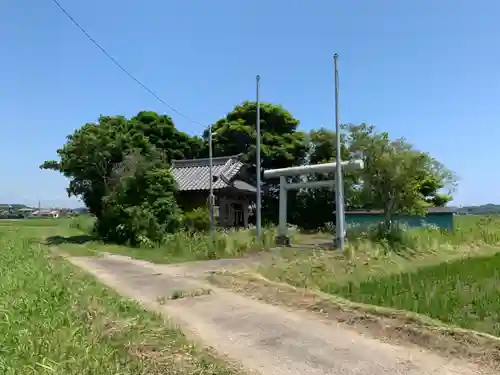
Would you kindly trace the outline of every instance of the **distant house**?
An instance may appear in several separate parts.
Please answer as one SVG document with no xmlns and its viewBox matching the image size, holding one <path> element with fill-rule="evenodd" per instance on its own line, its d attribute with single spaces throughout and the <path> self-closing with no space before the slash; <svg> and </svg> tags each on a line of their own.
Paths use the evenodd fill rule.
<svg viewBox="0 0 500 375">
<path fill-rule="evenodd" d="M 407 225 L 410 227 L 421 227 L 427 225 L 435 226 L 445 230 L 452 231 L 453 227 L 454 216 L 456 209 L 449 207 L 433 207 L 428 209 L 426 216 L 419 216 L 403 215 L 394 217 L 393 221 Z M 367 227 L 380 222 L 384 220 L 384 215 L 382 210 L 354 210 L 345 212 L 346 227 L 354 226 Z"/>
<path fill-rule="evenodd" d="M 37 211 L 33 211 L 32 216 L 39 217 L 47 217 L 58 218 L 59 216 L 59 211 L 57 210 L 45 209 L 41 209 Z"/>
<path fill-rule="evenodd" d="M 32 214 L 35 210 L 32 208 L 22 208 L 18 210 L 19 214 L 25 217 L 32 215 Z"/>
<path fill-rule="evenodd" d="M 23 218 L 29 216 L 33 209 L 30 208 L 24 205 L 18 204 L 0 204 L 0 218 L 3 219 L 16 219 Z"/>
<path fill-rule="evenodd" d="M 212 178 L 215 201 L 214 215 L 217 219 L 217 224 L 222 227 L 248 227 L 249 207 L 255 201 L 256 187 L 249 183 L 248 176 L 245 166 L 240 159 L 240 155 L 212 158 L 212 177 L 209 172 L 209 159 L 173 160 L 172 165 L 172 173 L 178 189 L 178 202 L 184 211 L 188 211 L 198 207 L 209 207 L 209 196 L 210 178 Z"/>
</svg>

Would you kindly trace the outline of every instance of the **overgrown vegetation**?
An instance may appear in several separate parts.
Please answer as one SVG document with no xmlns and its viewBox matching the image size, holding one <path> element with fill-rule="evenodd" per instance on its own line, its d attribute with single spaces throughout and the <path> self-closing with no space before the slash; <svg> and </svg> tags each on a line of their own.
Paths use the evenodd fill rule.
<svg viewBox="0 0 500 375">
<path fill-rule="evenodd" d="M 155 155 L 156 151 L 146 157 L 135 151 L 134 153 L 125 155 L 125 159 L 115 167 L 108 184 L 108 193 L 103 199 L 103 209 L 96 223 L 96 233 L 101 238 L 108 241 L 135 246 L 141 245 L 150 247 L 162 242 L 167 234 L 176 232 L 181 226 L 180 212 L 174 194 L 174 180 L 167 165 L 161 159 L 159 155 Z"/>
<path fill-rule="evenodd" d="M 442 230 L 436 227 L 429 226 L 418 228 L 409 228 L 404 226 L 394 225 L 386 232 L 379 233 L 387 229 L 383 226 L 375 226 L 366 230 L 352 229 L 349 234 L 351 249 L 354 253 L 363 252 L 367 249 L 371 252 L 395 252 L 402 255 L 412 253 L 421 254 L 431 252 L 439 252 L 443 250 L 462 246 L 471 247 L 486 245 L 500 246 L 500 216 L 459 216 L 454 218 L 454 231 Z"/>
<path fill-rule="evenodd" d="M 7 375 L 42 375 L 47 374 L 70 375 L 93 374 L 97 375 L 120 374 L 236 374 L 207 353 L 198 349 L 185 338 L 182 333 L 166 324 L 162 317 L 145 311 L 133 302 L 123 299 L 62 259 L 56 256 L 39 244 L 39 240 L 29 236 L 33 228 L 0 228 L 0 309 L 1 313 L 0 336 L 0 373 Z"/>
<path fill-rule="evenodd" d="M 162 244 L 134 247 L 104 242 L 94 235 L 92 218 L 88 216 L 77 217 L 50 221 L 58 225 L 53 227 L 40 227 L 41 231 L 35 231 L 36 228 L 30 228 L 34 236 L 36 236 L 42 241 L 52 246 L 56 246 L 61 251 L 75 255 L 90 254 L 96 254 L 102 252 L 114 253 L 132 256 L 139 259 L 148 260 L 158 263 L 170 263 L 190 261 L 240 257 L 267 251 L 274 247 L 276 231 L 273 227 L 263 228 L 261 240 L 257 240 L 253 229 L 217 231 L 213 235 L 206 231 L 191 231 L 182 229 L 164 236 Z M 10 221 L 10 226 L 15 229 L 17 222 Z"/>
<path fill-rule="evenodd" d="M 111 246 L 101 247 L 101 250 L 113 252 L 132 256 L 138 259 L 148 260 L 158 263 L 167 263 L 230 258 L 242 257 L 262 252 L 274 247 L 276 233 L 274 229 L 271 228 L 263 230 L 261 242 L 256 240 L 253 230 L 230 230 L 217 232 L 213 235 L 206 233 L 193 233 L 182 231 L 167 235 L 161 245 L 155 248 L 134 248 L 122 246 Z"/>
<path fill-rule="evenodd" d="M 456 227 L 454 233 L 431 228 L 406 229 L 398 231 L 398 242 L 389 243 L 385 240 L 374 241 L 368 232 L 349 242 L 346 254 L 317 250 L 312 253 L 303 249 L 284 251 L 276 255 L 271 262 L 261 265 L 257 271 L 269 279 L 330 294 L 340 295 L 355 301 L 417 312 L 465 328 L 471 328 L 500 336 L 497 313 L 500 296 L 498 289 L 498 268 L 500 248 L 500 217 L 456 216 Z"/>
<path fill-rule="evenodd" d="M 207 232 L 210 228 L 210 217 L 209 210 L 204 207 L 200 207 L 190 211 L 184 213 L 182 217 L 182 225 L 184 230 L 191 233 L 202 232 L 200 233 Z"/>
<path fill-rule="evenodd" d="M 376 336 L 399 341 L 409 340 L 413 343 L 437 350 L 447 355 L 464 355 L 476 360 L 498 362 L 498 344 L 497 339 L 448 328 L 442 323 L 423 317 L 415 317 L 411 312 L 422 314 L 448 324 L 500 336 L 497 311 L 500 294 L 497 289 L 500 246 L 500 217 L 461 216 L 456 218 L 456 228 L 453 233 L 431 228 L 397 230 L 398 241 L 381 239 L 370 233 L 360 233 L 349 242 L 346 254 L 307 248 L 270 250 L 271 261 L 268 257 L 259 258 L 262 262 L 256 271 L 272 281 L 284 282 L 303 289 L 296 290 L 275 284 L 265 285 L 259 277 L 241 278 L 237 275 L 223 279 L 221 286 L 232 288 L 269 302 L 300 309 L 305 308 L 351 324 L 357 329 Z M 59 223 L 59 227 L 50 226 L 34 226 L 22 229 L 39 238 L 51 235 L 47 241 L 57 247 L 53 249 L 81 256 L 85 250 L 95 255 L 103 251 L 118 253 L 159 263 L 237 257 L 273 247 L 275 232 L 271 229 L 264 230 L 263 243 L 256 243 L 253 233 L 245 230 L 210 233 L 181 231 L 166 236 L 164 245 L 153 248 L 136 248 L 102 243 L 85 234 L 92 226 L 87 216 L 50 221 Z M 313 234 L 295 234 L 294 244 L 313 239 L 321 241 L 331 240 L 331 234 L 317 233 Z M 192 295 L 179 291 L 164 299 L 174 299 Z M 12 228 L 0 228 L 11 232 L 11 236 L 16 236 L 16 221 L 11 221 Z M 331 300 L 317 295 L 317 291 L 332 296 Z M 206 292 L 193 291 L 192 297 Z M 357 305 L 347 300 L 363 303 Z"/>
<path fill-rule="evenodd" d="M 68 193 L 82 198 L 92 214 L 97 218 L 96 233 L 103 239 L 135 246 L 154 245 L 165 241 L 168 233 L 174 233 L 182 226 L 189 231 L 202 231 L 206 229 L 207 218 L 202 216 L 203 209 L 185 214 L 184 221 L 175 200 L 175 185 L 170 175 L 170 163 L 175 159 L 186 159 L 208 156 L 208 131 L 204 132 L 201 137 L 188 135 L 177 130 L 170 117 L 152 112 L 141 112 L 128 120 L 122 116 L 101 116 L 96 123 L 86 124 L 71 135 L 61 149 L 57 150 L 59 160 L 47 161 L 40 167 L 58 171 L 70 180 Z M 446 193 L 453 191 L 455 179 L 452 173 L 430 155 L 416 150 L 403 139 L 393 140 L 387 133 L 377 131 L 372 125 L 343 125 L 342 150 L 343 160 L 363 159 L 366 168 L 362 171 L 345 171 L 345 194 L 347 206 L 353 208 L 379 208 L 385 211 L 386 228 L 393 215 L 400 213 L 424 213 L 427 206 L 444 206 L 452 197 Z M 306 133 L 299 130 L 299 121 L 283 107 L 263 102 L 260 109 L 262 136 L 262 168 L 267 169 L 333 161 L 335 154 L 335 133 L 323 128 Z M 230 156 L 243 152 L 242 159 L 246 166 L 249 182 L 256 182 L 255 150 L 256 138 L 255 123 L 256 102 L 243 102 L 213 124 L 213 156 Z M 289 222 L 302 228 L 317 229 L 334 220 L 334 195 L 328 190 L 289 191 Z M 263 223 L 273 224 L 277 222 L 278 202 L 277 180 L 263 179 Z M 334 176 L 307 176 L 310 181 Z"/>
</svg>

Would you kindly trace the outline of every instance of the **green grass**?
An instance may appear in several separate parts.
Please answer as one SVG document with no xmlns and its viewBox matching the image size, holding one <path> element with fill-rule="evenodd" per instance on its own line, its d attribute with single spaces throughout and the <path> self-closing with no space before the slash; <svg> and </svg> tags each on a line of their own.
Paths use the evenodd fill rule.
<svg viewBox="0 0 500 375">
<path fill-rule="evenodd" d="M 490 255 L 500 251 L 500 217 L 463 216 L 456 218 L 456 228 L 454 232 L 449 232 L 426 228 L 412 229 L 405 232 L 401 242 L 395 246 L 383 242 L 373 242 L 361 237 L 357 239 L 350 239 L 345 254 L 334 251 L 326 251 L 297 248 L 284 250 L 271 262 L 262 266 L 260 271 L 270 278 L 288 282 L 301 286 L 314 286 L 321 287 L 326 283 L 342 283 L 350 281 L 361 281 L 374 277 L 379 277 L 411 271 L 426 266 L 439 264 L 451 260 L 461 259 L 470 256 Z M 309 237 L 316 241 L 325 239 L 326 235 L 314 235 Z M 306 238 L 302 234 L 301 240 L 307 242 Z"/>
<path fill-rule="evenodd" d="M 332 294 L 338 294 L 356 301 L 414 311 L 466 328 L 472 328 L 500 336 L 497 320 L 500 316 L 490 311 L 500 311 L 500 295 L 495 292 L 500 283 L 495 282 L 500 246 L 500 217 L 490 216 L 456 216 L 456 229 L 452 233 L 429 228 L 412 229 L 405 232 L 397 246 L 382 242 L 373 242 L 362 236 L 350 240 L 346 253 L 306 249 L 283 249 L 274 253 L 273 261 L 260 265 L 258 272 L 271 280 L 285 282 L 295 286 L 317 289 Z M 158 263 L 170 263 L 187 261 L 238 257 L 264 250 L 269 250 L 274 244 L 274 230 L 265 230 L 262 243 L 257 243 L 252 231 L 231 231 L 217 233 L 214 237 L 204 234 L 175 233 L 168 237 L 165 244 L 156 248 L 135 248 L 106 244 L 82 236 L 89 232 L 92 223 L 86 218 L 59 219 L 58 226 L 23 227 L 35 238 L 52 238 L 54 248 L 75 255 L 95 255 L 103 251 L 125 255 Z M 306 243 L 322 243 L 329 238 L 328 234 L 296 235 L 296 240 Z"/>
<path fill-rule="evenodd" d="M 221 232 L 215 233 L 213 237 L 206 234 L 192 234 L 181 232 L 170 235 L 161 246 L 152 248 L 134 248 L 126 246 L 105 243 L 94 240 L 90 237 L 86 238 L 79 230 L 59 228 L 56 235 L 49 236 L 38 233 L 39 237 L 46 237 L 49 244 L 56 246 L 61 251 L 74 255 L 93 255 L 104 252 L 124 255 L 157 263 L 172 263 L 202 260 L 240 257 L 256 253 L 268 249 L 274 245 L 274 230 L 265 230 L 261 242 L 257 242 L 252 232 L 246 230 Z"/>
<path fill-rule="evenodd" d="M 189 343 L 181 332 L 168 326 L 159 315 L 147 312 L 134 302 L 123 299 L 62 259 L 40 244 L 27 228 L 0 228 L 0 373 L 4 375 L 55 374 L 65 375 L 166 374 L 235 374 L 208 354 Z"/>
<path fill-rule="evenodd" d="M 471 328 L 500 336 L 500 270 L 500 229 L 500 217 L 465 216 L 456 218 L 456 230 L 452 233 L 426 228 L 408 230 L 396 248 L 384 242 L 371 242 L 362 238 L 351 241 L 345 254 L 339 252 L 301 249 L 289 249 L 276 254 L 272 261 L 261 265 L 257 271 L 268 279 L 287 283 L 295 286 L 314 289 L 331 294 L 337 294 L 355 301 L 417 312 L 465 328 Z"/>
<path fill-rule="evenodd" d="M 248 230 L 221 232 L 212 237 L 202 234 L 175 233 L 168 237 L 165 244 L 156 248 L 137 248 L 106 244 L 95 240 L 89 235 L 92 222 L 89 217 L 0 221 L 0 374 L 183 374 L 228 374 L 233 373 L 206 353 L 189 344 L 179 331 L 165 326 L 161 317 L 144 311 L 136 304 L 122 299 L 61 259 L 51 254 L 48 249 L 76 255 L 95 255 L 105 251 L 160 263 L 237 257 L 269 249 L 274 245 L 274 229 L 265 230 L 262 242 L 257 243 L 253 232 Z M 408 230 L 397 247 L 381 242 L 371 242 L 362 237 L 351 240 L 346 253 L 306 249 L 283 249 L 274 253 L 273 261 L 260 265 L 258 272 L 270 279 L 338 295 L 359 302 L 417 312 L 451 324 L 500 336 L 500 253 L 500 217 L 456 217 L 456 230 L 452 233 L 426 228 Z M 297 235 L 296 240 L 306 243 L 318 243 L 329 239 L 329 234 Z"/>
<path fill-rule="evenodd" d="M 57 227 L 61 225 L 61 221 L 64 221 L 68 219 L 58 219 L 47 217 L 49 218 L 41 218 L 19 219 L 0 219 L 0 227 L 13 227 L 11 226 L 20 227 Z"/>
<path fill-rule="evenodd" d="M 170 263 L 240 257 L 257 253 L 270 248 L 274 246 L 275 234 L 274 230 L 271 229 L 263 231 L 262 241 L 258 242 L 252 230 L 232 230 L 214 233 L 213 237 L 207 234 L 190 234 L 185 232 L 181 232 L 174 234 L 168 236 L 164 244 L 157 248 L 147 248 L 143 249 L 112 245 L 107 245 L 103 250 L 124 255 L 129 255 L 138 259 L 146 260 L 158 263 Z"/>
<path fill-rule="evenodd" d="M 334 283 L 324 286 L 323 290 L 329 293 L 339 295 L 354 301 L 416 312 L 465 328 L 481 331 L 500 336 L 500 253 L 487 257 L 467 258 L 434 266 L 424 267 L 412 272 L 408 272 L 378 279 L 367 280 L 360 283 L 350 282 L 344 285 L 338 285 Z"/>
<path fill-rule="evenodd" d="M 182 231 L 169 235 L 161 246 L 150 248 L 145 247 L 137 248 L 107 243 L 97 240 L 91 235 L 92 231 L 93 219 L 89 216 L 78 216 L 72 218 L 16 220 L 6 220 L 0 228 L 9 229 L 21 228 L 32 237 L 36 237 L 42 242 L 64 253 L 77 256 L 90 256 L 105 252 L 124 255 L 157 263 L 173 263 L 202 260 L 240 257 L 257 253 L 269 249 L 274 246 L 276 233 L 274 228 L 267 228 L 263 230 L 261 241 L 257 241 L 253 230 L 236 230 L 218 231 L 212 236 L 206 233 L 190 233 Z M 37 225 L 27 225 L 32 221 Z"/>
<path fill-rule="evenodd" d="M 74 255 L 95 255 L 101 252 L 120 254 L 157 263 L 172 263 L 201 260 L 241 257 L 269 249 L 274 246 L 275 232 L 273 228 L 264 229 L 261 241 L 257 241 L 253 230 L 236 230 L 218 231 L 212 236 L 206 233 L 190 233 L 182 231 L 169 235 L 161 246 L 150 248 L 144 247 L 138 248 L 106 243 L 94 239 L 91 235 L 92 222 L 89 217 L 59 218 L 58 226 L 50 227 L 30 227 L 29 230 L 40 239 L 44 238 L 47 244 L 57 247 L 60 251 Z M 12 222 L 13 227 L 17 226 L 16 222 Z"/>
</svg>

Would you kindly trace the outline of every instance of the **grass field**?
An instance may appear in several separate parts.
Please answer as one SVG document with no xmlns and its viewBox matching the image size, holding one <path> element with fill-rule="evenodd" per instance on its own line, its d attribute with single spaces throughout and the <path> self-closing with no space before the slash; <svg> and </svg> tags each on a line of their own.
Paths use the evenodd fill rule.
<svg viewBox="0 0 500 375">
<path fill-rule="evenodd" d="M 272 304 L 305 311 L 350 327 L 364 334 L 384 341 L 418 346 L 446 356 L 464 358 L 495 369 L 495 374 L 500 367 L 500 217 L 458 217 L 456 230 L 453 234 L 430 229 L 413 229 L 405 232 L 401 242 L 395 246 L 384 241 L 373 242 L 362 236 L 351 241 L 345 253 L 307 248 L 282 249 L 274 252 L 271 260 L 256 267 L 237 272 L 229 271 L 212 274 L 207 278 L 212 283 Z M 323 233 L 310 236 L 298 235 L 299 239 L 308 243 L 328 239 Z"/>
<path fill-rule="evenodd" d="M 275 232 L 273 228 L 264 229 L 261 241 L 257 242 L 253 230 L 231 230 L 215 233 L 212 237 L 208 234 L 190 234 L 182 231 L 177 233 L 171 234 L 161 246 L 150 248 L 135 248 L 106 243 L 97 240 L 91 236 L 92 218 L 85 216 L 71 218 L 16 220 L 0 220 L 0 227 L 5 229 L 22 227 L 48 245 L 65 253 L 75 255 L 94 255 L 100 252 L 114 253 L 128 256 L 157 263 L 173 263 L 200 260 L 241 257 L 267 250 L 274 246 Z"/>
<path fill-rule="evenodd" d="M 55 233 L 50 230 L 42 232 L 33 227 L 44 227 L 40 222 L 30 221 L 31 226 L 0 224 L 0 374 L 6 375 L 53 374 L 65 375 L 166 374 L 232 374 L 236 373 L 205 352 L 188 342 L 181 332 L 168 326 L 160 316 L 147 312 L 134 303 L 123 299 L 62 259 L 40 244 L 40 234 Z M 45 227 L 50 228 L 50 220 Z"/>
<path fill-rule="evenodd" d="M 68 220 L 66 219 L 42 218 L 35 218 L 31 219 L 4 219 L 0 220 L 0 227 L 58 227 L 61 225 L 61 221 Z"/>
<path fill-rule="evenodd" d="M 351 242 L 350 256 L 329 251 L 305 251 L 301 249 L 282 251 L 271 262 L 261 265 L 257 271 L 269 279 L 344 297 L 354 301 L 416 312 L 461 327 L 480 331 L 500 336 L 500 253 L 500 217 L 457 216 L 457 228 L 453 234 L 430 229 L 409 230 L 404 241 L 396 250 L 383 243 L 372 243 L 362 240 Z"/>
<path fill-rule="evenodd" d="M 500 253 L 492 256 L 469 258 L 462 259 L 434 266 L 424 267 L 413 271 L 361 282 L 349 282 L 344 285 L 329 284 L 324 287 L 325 292 L 342 296 L 353 301 L 411 311 L 429 316 L 461 327 L 489 333 L 500 337 Z"/>
<path fill-rule="evenodd" d="M 456 218 L 456 230 L 452 233 L 431 229 L 416 229 L 405 232 L 402 242 L 395 248 L 384 242 L 373 242 L 362 237 L 350 241 L 348 251 L 344 253 L 307 248 L 298 248 L 274 250 L 272 260 L 260 265 L 254 272 L 259 273 L 272 281 L 284 282 L 294 286 L 341 296 L 353 301 L 416 312 L 460 327 L 472 329 L 500 336 L 500 270 L 500 217 L 465 216 Z M 164 263 L 240 256 L 272 248 L 273 230 L 266 231 L 263 244 L 256 243 L 249 231 L 219 233 L 212 241 L 205 235 L 189 235 L 182 233 L 172 235 L 163 247 L 151 249 L 137 249 L 100 243 L 88 236 L 88 224 L 78 219 L 51 220 L 43 222 L 27 221 L 23 230 L 63 252 L 78 255 L 96 254 L 102 251 L 127 255 L 155 262 Z M 330 236 L 323 234 L 295 236 L 297 241 L 313 242 L 329 240 Z M 9 231 L 16 230 L 18 223 L 4 224 L 0 222 L 0 230 Z"/>
</svg>

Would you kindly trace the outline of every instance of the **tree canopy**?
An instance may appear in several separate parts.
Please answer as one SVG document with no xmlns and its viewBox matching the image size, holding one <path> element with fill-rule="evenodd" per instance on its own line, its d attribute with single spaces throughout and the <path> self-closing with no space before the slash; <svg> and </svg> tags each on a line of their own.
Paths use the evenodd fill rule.
<svg viewBox="0 0 500 375">
<path fill-rule="evenodd" d="M 365 163 L 362 171 L 344 171 L 344 186 L 345 204 L 347 209 L 379 209 L 384 211 L 388 223 L 395 214 L 424 214 L 428 206 L 445 206 L 451 199 L 450 193 L 454 190 L 456 180 L 454 174 L 428 154 L 414 149 L 412 145 L 402 139 L 391 140 L 387 132 L 377 132 L 375 126 L 346 124 L 342 126 L 341 143 L 342 161 L 361 159 Z M 316 228 L 329 221 L 334 222 L 335 193 L 327 189 L 310 190 L 306 189 L 299 192 L 293 219 L 298 226 L 309 228 Z M 307 162 L 312 164 L 335 161 L 336 145 L 334 132 L 321 128 L 309 132 L 309 148 Z M 307 180 L 334 179 L 335 175 L 326 175 L 308 176 Z M 332 210 L 325 210 L 324 207 L 332 207 Z M 315 215 L 308 215 L 312 210 Z"/>
<path fill-rule="evenodd" d="M 129 242 L 135 244 L 146 238 L 153 241 L 158 240 L 158 235 L 174 228 L 175 217 L 167 220 L 167 211 L 176 216 L 178 212 L 173 194 L 174 185 L 170 173 L 169 163 L 174 159 L 196 158 L 204 145 L 200 138 L 190 136 L 176 129 L 170 117 L 159 115 L 153 112 L 140 112 L 137 116 L 127 119 L 122 116 L 101 116 L 96 123 L 88 123 L 67 137 L 67 142 L 57 152 L 60 160 L 45 161 L 40 168 L 54 170 L 60 172 L 70 180 L 67 194 L 81 197 L 90 212 L 97 217 L 96 229 L 99 236 L 119 242 Z M 117 177 L 117 171 L 124 172 L 123 164 L 134 165 L 129 175 Z M 147 221 L 149 226 L 145 228 L 141 221 Z"/>
<path fill-rule="evenodd" d="M 266 169 L 284 168 L 303 164 L 307 155 L 308 147 L 307 133 L 297 130 L 300 122 L 289 112 L 281 106 L 268 103 L 260 103 L 261 150 L 261 172 Z M 246 101 L 236 107 L 223 118 L 219 119 L 212 127 L 213 150 L 214 156 L 226 156 L 243 153 L 242 159 L 246 162 L 251 180 L 255 184 L 257 171 L 255 163 L 256 159 L 256 102 Z M 277 180 L 270 180 L 262 179 L 263 187 L 263 201 L 262 209 L 264 222 L 273 222 L 277 221 L 278 205 L 278 197 Z M 294 204 L 296 192 L 290 192 L 288 200 L 292 206 Z M 208 142 L 208 130 L 203 133 L 204 140 Z"/>
<path fill-rule="evenodd" d="M 452 192 L 455 186 L 455 175 L 427 153 L 415 150 L 412 145 L 403 139 L 391 140 L 387 132 L 376 132 L 375 126 L 361 125 L 346 125 L 346 143 L 350 153 L 364 161 L 364 170 L 350 174 L 358 178 L 358 184 L 362 187 L 358 191 L 360 195 L 358 204 L 365 208 L 383 209 L 387 216 L 398 213 L 415 214 L 423 214 L 427 206 L 444 206 L 452 198 L 447 194 L 440 193 L 443 188 L 448 188 L 448 192 Z"/>
<path fill-rule="evenodd" d="M 190 159 L 208 155 L 208 129 L 200 137 L 187 134 L 178 130 L 169 116 L 144 111 L 129 119 L 122 116 L 101 116 L 96 123 L 87 123 L 67 137 L 67 141 L 57 152 L 59 160 L 46 161 L 40 168 L 56 170 L 70 179 L 68 194 L 80 197 L 98 220 L 97 229 L 102 237 L 121 242 L 139 243 L 145 238 L 156 242 L 162 234 L 177 230 L 180 211 L 175 201 L 175 185 L 170 172 L 170 162 L 175 159 Z M 347 208 L 384 209 L 387 218 L 399 213 L 421 213 L 429 206 L 445 206 L 450 200 L 456 180 L 453 173 L 427 153 L 415 150 L 405 139 L 391 139 L 388 133 L 376 131 L 375 126 L 346 124 L 342 126 L 341 143 L 342 160 L 362 159 L 366 167 L 360 171 L 345 171 L 344 191 Z M 256 102 L 245 101 L 212 125 L 213 156 L 229 156 L 241 153 L 251 181 L 255 183 L 257 173 L 270 169 L 335 161 L 335 133 L 325 128 L 314 129 L 306 132 L 298 130 L 299 120 L 281 106 L 269 103 L 261 103 L 260 111 L 262 140 L 261 150 L 262 170 L 257 172 L 255 163 L 256 149 Z M 300 226 L 313 229 L 334 221 L 335 193 L 329 189 L 307 190 L 289 192 L 289 220 Z M 263 221 L 268 222 L 277 220 L 277 181 L 263 179 Z M 303 180 L 334 179 L 332 175 L 313 175 L 299 178 Z"/>
<path fill-rule="evenodd" d="M 99 217 L 102 212 L 102 199 L 109 190 L 109 180 L 116 165 L 124 160 L 125 156 L 131 152 L 139 150 L 141 155 L 150 155 L 153 150 L 159 150 L 167 163 L 174 159 L 185 159 L 194 158 L 198 156 L 203 147 L 203 141 L 199 138 L 190 136 L 176 129 L 170 117 L 151 112 L 140 112 L 137 116 L 127 119 L 122 116 L 101 116 L 96 123 L 90 123 L 86 124 L 67 137 L 67 142 L 57 152 L 60 160 L 45 161 L 40 168 L 56 170 L 71 180 L 68 189 L 69 195 L 80 196 L 91 213 Z"/>
<path fill-rule="evenodd" d="M 266 103 L 260 103 L 261 145 L 261 161 L 263 169 L 283 168 L 303 163 L 307 150 L 307 133 L 296 130 L 300 122 L 281 106 Z M 256 158 L 256 102 L 246 101 L 229 112 L 226 117 L 220 119 L 212 126 L 213 148 L 214 156 L 228 156 L 243 153 L 243 160 L 254 167 Z M 203 132 L 204 141 L 208 142 L 208 129 Z"/>
</svg>

